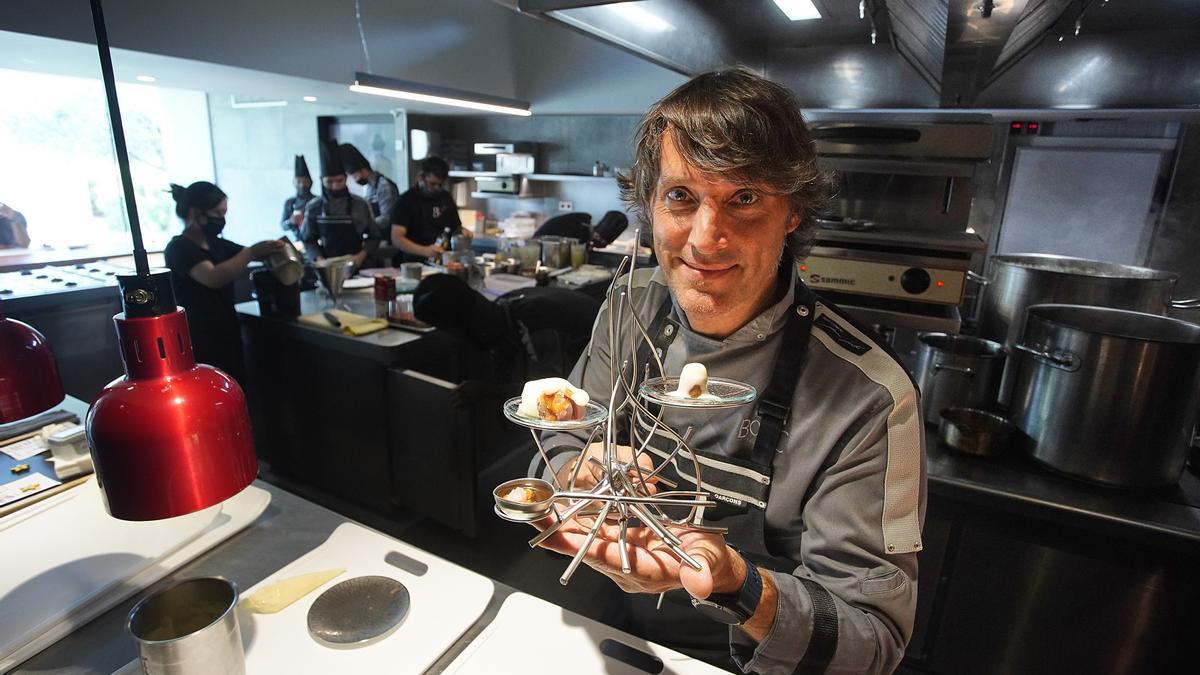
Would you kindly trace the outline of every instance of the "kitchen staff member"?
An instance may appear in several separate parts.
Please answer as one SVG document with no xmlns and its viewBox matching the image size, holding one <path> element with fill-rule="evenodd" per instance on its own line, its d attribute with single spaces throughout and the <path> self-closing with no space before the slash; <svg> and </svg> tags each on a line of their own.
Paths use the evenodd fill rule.
<svg viewBox="0 0 1200 675">
<path fill-rule="evenodd" d="M 381 238 L 371 215 L 370 207 L 365 200 L 351 194 L 347 188 L 345 171 L 340 158 L 336 142 L 332 141 L 322 145 L 321 161 L 322 195 L 309 201 L 305 208 L 305 215 L 301 230 L 301 237 L 307 246 L 306 253 L 310 258 L 326 258 L 347 255 L 353 256 L 356 267 L 361 267 L 378 248 Z"/>
<path fill-rule="evenodd" d="M 300 229 L 303 222 L 305 206 L 316 196 L 311 192 L 312 180 L 305 159 L 302 155 L 296 155 L 294 159 L 294 177 L 293 182 L 296 193 L 286 199 L 283 206 L 282 229 L 296 240 L 300 241 Z"/>
<path fill-rule="evenodd" d="M 351 144 L 341 144 L 338 149 L 347 175 L 366 190 L 365 197 L 371 208 L 374 221 L 379 232 L 387 232 L 390 225 L 391 212 L 400 196 L 398 188 L 394 181 L 379 172 L 374 171 L 367 159 Z"/>
<path fill-rule="evenodd" d="M 240 328 L 234 308 L 234 282 L 244 276 L 249 261 L 262 259 L 283 248 L 283 243 L 273 240 L 261 241 L 247 248 L 221 237 L 228 206 L 226 194 L 212 182 L 198 181 L 185 188 L 175 184 L 170 185 L 177 213 L 185 225 L 183 232 L 170 240 L 164 251 L 165 262 L 172 272 L 172 282 L 180 305 L 185 308 L 196 361 L 217 367 L 236 379 L 242 380 L 243 370 Z"/>
<path fill-rule="evenodd" d="M 397 202 L 390 216 L 392 243 L 401 250 L 404 261 L 424 261 L 440 254 L 443 250 L 434 245 L 437 238 L 448 227 L 453 234 L 470 238 L 473 234 L 462 226 L 456 205 L 446 189 L 449 169 L 445 161 L 437 157 L 430 157 L 422 161 L 417 184 L 404 193 Z"/>
<path fill-rule="evenodd" d="M 704 565 L 700 572 L 681 564 L 648 528 L 630 528 L 632 573 L 622 573 L 615 528 L 609 528 L 590 546 L 586 561 L 624 591 L 610 619 L 620 627 L 727 667 L 762 673 L 889 673 L 899 664 L 913 628 L 925 487 L 921 415 L 915 385 L 887 347 L 805 286 L 794 263 L 807 252 L 816 217 L 830 190 L 830 180 L 818 169 L 812 140 L 796 101 L 785 88 L 742 69 L 698 75 L 652 106 L 639 126 L 632 174 L 619 180 L 622 195 L 651 229 L 660 267 L 636 272 L 630 301 L 663 357 L 666 375 L 678 376 L 685 362 L 703 362 L 711 375 L 748 382 L 761 393 L 755 404 L 726 410 L 664 409 L 664 421 L 677 431 L 694 426 L 691 444 L 703 462 L 702 485 L 720 505 L 705 512 L 704 523 L 728 528 L 728 534 L 682 532 L 683 548 Z M 608 306 L 602 309 L 588 350 L 571 376 L 597 400 L 609 400 Z M 551 461 L 564 479 L 579 458 L 580 438 L 561 434 L 546 440 L 558 452 Z M 577 552 L 587 530 L 574 520 L 542 545 L 569 556 Z M 664 473 L 690 490 L 690 462 L 679 461 Z M 655 433 L 650 456 L 660 462 L 673 447 Z M 655 594 L 667 590 L 661 611 L 655 612 Z M 637 364 L 650 363 L 649 346 L 643 346 Z M 594 483 L 590 462 L 581 474 Z"/>
<path fill-rule="evenodd" d="M 28 248 L 30 241 L 27 229 L 27 222 L 24 216 L 4 203 L 0 203 L 0 248 Z"/>
</svg>

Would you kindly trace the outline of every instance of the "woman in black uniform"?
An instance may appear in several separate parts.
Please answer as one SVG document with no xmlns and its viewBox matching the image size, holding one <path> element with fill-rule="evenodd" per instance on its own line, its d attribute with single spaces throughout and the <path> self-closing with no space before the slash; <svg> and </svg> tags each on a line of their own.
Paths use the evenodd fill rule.
<svg viewBox="0 0 1200 675">
<path fill-rule="evenodd" d="M 282 249 L 283 243 L 273 240 L 261 241 L 247 248 L 219 236 L 225 224 L 228 197 L 220 188 L 210 182 L 198 181 L 185 188 L 175 184 L 170 185 L 177 215 L 186 223 L 182 234 L 173 237 L 165 249 L 166 264 L 171 269 L 174 288 L 179 302 L 186 310 L 196 361 L 214 366 L 239 380 L 243 377 L 243 367 L 240 330 L 234 307 L 234 282 L 243 275 L 249 262 L 264 258 Z"/>
</svg>

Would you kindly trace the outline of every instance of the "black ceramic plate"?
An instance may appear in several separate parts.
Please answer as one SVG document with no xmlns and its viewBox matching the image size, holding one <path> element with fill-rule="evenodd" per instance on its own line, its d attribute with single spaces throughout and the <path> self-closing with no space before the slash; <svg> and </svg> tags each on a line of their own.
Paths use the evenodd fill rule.
<svg viewBox="0 0 1200 675">
<path fill-rule="evenodd" d="M 309 633 L 320 642 L 341 646 L 357 645 L 372 640 L 388 633 L 399 625 L 409 611 L 411 597 L 406 587 L 397 580 L 382 576 L 360 576 L 338 583 L 321 594 L 313 603 L 308 612 L 307 620 Z"/>
</svg>

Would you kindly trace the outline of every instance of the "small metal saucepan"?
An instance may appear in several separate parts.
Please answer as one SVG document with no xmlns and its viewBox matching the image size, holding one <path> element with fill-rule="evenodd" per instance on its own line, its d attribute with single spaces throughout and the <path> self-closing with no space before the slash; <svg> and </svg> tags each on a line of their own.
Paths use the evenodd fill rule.
<svg viewBox="0 0 1200 675">
<path fill-rule="evenodd" d="M 942 410 L 939 428 L 939 434 L 942 441 L 951 448 L 965 453 L 982 456 L 996 455 L 1003 451 L 1013 437 L 1015 426 L 1005 418 L 990 412 L 971 408 L 948 408 Z"/>
</svg>

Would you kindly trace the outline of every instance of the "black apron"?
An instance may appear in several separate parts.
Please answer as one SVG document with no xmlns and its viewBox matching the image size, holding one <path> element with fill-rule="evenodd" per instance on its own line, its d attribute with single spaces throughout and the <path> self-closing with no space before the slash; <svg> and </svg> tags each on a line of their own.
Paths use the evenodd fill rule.
<svg viewBox="0 0 1200 675">
<path fill-rule="evenodd" d="M 705 509 L 703 524 L 728 528 L 727 543 L 760 567 L 791 575 L 797 563 L 771 551 L 765 536 L 765 510 L 769 497 L 773 458 L 785 430 L 795 387 L 803 370 L 814 316 L 816 296 L 798 280 L 771 380 L 758 399 L 759 429 L 749 460 L 696 450 L 698 456 L 738 466 L 759 474 L 761 480 L 703 465 L 701 484 L 749 496 L 750 500 L 716 499 L 718 506 Z M 740 672 L 729 654 L 728 627 L 703 616 L 693 608 L 688 593 L 680 589 L 666 593 L 659 609 L 657 595 L 616 593 L 604 619 L 620 628 L 731 671 Z M 837 643 L 837 613 L 829 592 L 814 582 L 801 578 L 813 601 L 815 611 L 813 636 L 796 673 L 822 673 L 832 657 Z M 658 311 L 647 332 L 662 357 L 682 326 L 672 315 L 672 303 L 669 295 Z M 691 459 L 677 456 L 673 464 L 663 470 L 662 475 L 678 483 L 681 490 L 695 484 Z M 649 444 L 661 453 L 669 453 L 675 444 L 655 434 Z M 642 342 L 637 363 L 648 364 L 650 346 Z"/>
<path fill-rule="evenodd" d="M 322 200 L 321 211 L 316 220 L 320 248 L 325 257 L 331 257 L 356 254 L 363 249 L 362 235 L 354 226 L 353 219 L 349 214 L 342 216 L 332 216 L 327 214 L 328 200 Z M 353 204 L 348 204 L 346 208 L 351 209 Z"/>
</svg>

